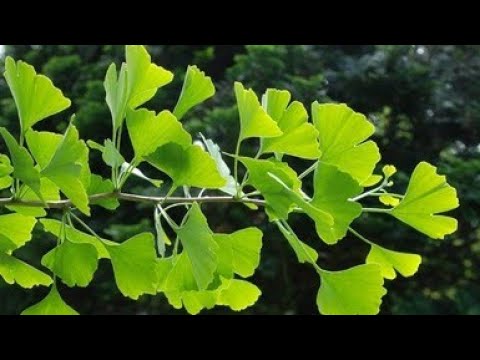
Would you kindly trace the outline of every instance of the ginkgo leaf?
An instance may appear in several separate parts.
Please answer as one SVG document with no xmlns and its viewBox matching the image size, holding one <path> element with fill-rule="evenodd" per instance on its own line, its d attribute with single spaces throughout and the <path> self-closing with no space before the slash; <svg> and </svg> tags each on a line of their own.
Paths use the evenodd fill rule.
<svg viewBox="0 0 480 360">
<path fill-rule="evenodd" d="M 62 244 L 52 250 L 42 258 L 42 265 L 48 268 L 55 274 L 61 278 L 64 283 L 70 287 L 78 286 L 85 287 L 92 281 L 94 274 L 98 266 L 98 254 L 94 246 L 89 244 L 84 244 L 74 243 L 66 239 Z"/>
<path fill-rule="evenodd" d="M 109 179 L 104 179 L 98 175 L 92 174 L 90 185 L 88 191 L 88 195 L 91 196 L 101 194 L 111 193 L 115 190 L 112 181 Z M 113 197 L 108 197 L 104 198 L 95 199 L 91 200 L 91 205 L 98 205 L 106 209 L 110 210 L 114 210 L 118 208 L 120 204 L 117 198 Z"/>
<path fill-rule="evenodd" d="M 60 195 L 59 188 L 51 181 L 44 177 L 40 179 L 40 192 L 45 202 L 57 201 L 60 200 Z M 8 209 L 26 216 L 43 217 L 47 215 L 46 209 L 39 207 L 33 207 L 17 205 L 11 205 L 7 207 Z M 23 201 L 41 201 L 39 197 L 27 186 L 23 185 L 20 191 L 21 197 L 19 198 Z"/>
<path fill-rule="evenodd" d="M 200 70 L 197 66 L 188 66 L 181 94 L 174 110 L 173 113 L 180 121 L 188 111 L 192 108 L 203 102 L 215 94 L 215 87 L 210 77 L 206 76 L 204 72 Z"/>
<path fill-rule="evenodd" d="M 318 142 L 318 132 L 313 125 L 308 123 L 308 114 L 304 107 L 300 102 L 294 101 L 289 105 L 291 96 L 289 92 L 273 89 L 269 89 L 263 97 L 263 107 L 274 121 L 276 121 L 283 134 L 278 137 L 264 139 L 262 149 L 264 154 L 270 152 L 290 155 L 308 159 L 318 159 L 321 155 Z"/>
<path fill-rule="evenodd" d="M 234 196 L 237 194 L 237 184 L 235 180 L 231 175 L 231 171 L 223 159 L 221 151 L 219 146 L 211 140 L 207 140 L 203 135 L 201 135 L 203 142 L 206 146 L 207 150 L 214 160 L 216 164 L 217 169 L 220 174 L 226 181 L 226 185 L 219 190 L 227 194 Z"/>
<path fill-rule="evenodd" d="M 458 224 L 456 219 L 446 216 L 437 214 L 453 210 L 459 206 L 459 201 L 457 195 L 456 190 L 447 183 L 445 176 L 438 175 L 435 167 L 425 162 L 421 162 L 416 167 L 411 177 L 405 196 L 398 206 L 392 209 L 389 213 L 398 219 L 430 237 L 434 239 L 442 239 L 447 235 L 456 231 Z"/>
<path fill-rule="evenodd" d="M 400 200 L 398 198 L 388 195 L 383 195 L 379 197 L 379 201 L 383 204 L 387 206 L 395 207 L 396 206 L 400 203 Z"/>
<path fill-rule="evenodd" d="M 91 140 L 87 140 L 87 145 L 92 149 L 102 152 L 102 158 L 106 165 L 111 167 L 116 168 L 120 167 L 125 161 L 124 157 L 120 153 L 116 148 L 111 139 L 106 139 L 103 146 Z"/>
<path fill-rule="evenodd" d="M 242 157 L 238 159 L 245 165 L 249 172 L 249 176 L 247 184 L 251 185 L 261 192 L 267 203 L 267 212 L 272 219 L 278 218 L 283 219 L 287 218 L 294 204 L 294 200 L 290 196 L 286 196 L 287 192 L 286 187 L 294 192 L 299 193 L 301 188 L 301 182 L 298 178 L 297 173 L 285 163 L 274 160 L 259 160 Z M 268 174 L 272 174 L 280 180 L 285 186 L 272 179 Z"/>
<path fill-rule="evenodd" d="M 47 275 L 39 270 L 20 260 L 10 255 L 0 252 L 0 276 L 2 276 L 6 283 L 11 285 L 15 283 L 24 288 L 30 289 L 36 286 L 48 286 L 52 284 L 52 279 Z"/>
<path fill-rule="evenodd" d="M 119 245 L 106 244 L 107 250 L 109 252 L 114 272 L 115 279 L 119 290 L 125 296 L 137 300 L 142 295 L 146 294 L 155 295 L 157 291 L 157 285 L 156 262 L 157 260 L 153 235 L 149 233 L 141 233 Z"/>
<path fill-rule="evenodd" d="M 218 246 L 213 237 L 205 217 L 201 211 L 200 206 L 196 203 L 194 203 L 188 214 L 187 222 L 177 231 L 179 237 L 191 263 L 194 276 L 199 290 L 205 290 L 213 279 L 213 274 L 217 267 L 217 257 L 216 253 Z"/>
<path fill-rule="evenodd" d="M 173 181 L 176 186 L 188 186 L 213 189 L 221 188 L 225 186 L 226 182 L 219 172 L 215 162 L 211 156 L 198 146 L 192 145 L 186 148 L 174 143 L 170 143 L 161 147 L 145 159 L 153 166 L 167 174 Z"/>
<path fill-rule="evenodd" d="M 366 180 L 360 184 L 363 187 L 371 187 L 376 185 L 380 183 L 383 179 L 383 177 L 382 176 L 373 174 Z"/>
<path fill-rule="evenodd" d="M 6 176 L 11 174 L 12 173 L 14 169 L 11 165 L 10 159 L 5 155 L 1 154 L 0 155 L 0 178 L 6 177 Z"/>
<path fill-rule="evenodd" d="M 16 104 L 21 124 L 21 128 L 24 133 L 36 123 L 50 116 L 58 113 L 70 107 L 71 101 L 63 95 L 62 91 L 54 86 L 50 79 L 42 75 L 37 75 L 34 68 L 22 61 L 15 62 L 11 57 L 7 57 L 5 61 L 5 78 L 9 87 Z"/>
<path fill-rule="evenodd" d="M 257 96 L 252 89 L 246 90 L 241 83 L 237 82 L 234 85 L 240 119 L 240 133 L 239 137 L 240 141 L 250 138 L 257 137 L 262 137 L 266 138 L 271 137 L 276 137 L 282 135 L 282 131 L 277 124 L 267 113 L 261 106 Z"/>
<path fill-rule="evenodd" d="M 417 272 L 422 260 L 421 256 L 416 254 L 398 252 L 386 249 L 375 244 L 371 244 L 371 249 L 367 257 L 366 262 L 368 264 L 377 264 L 381 266 L 381 271 L 384 278 L 392 280 L 396 278 L 396 269 L 403 277 L 411 277 Z"/>
<path fill-rule="evenodd" d="M 97 251 L 99 259 L 109 259 L 110 255 L 106 248 L 104 244 L 109 244 L 115 246 L 119 244 L 103 239 L 100 240 L 93 236 L 84 233 L 65 224 L 65 234 L 67 239 L 72 242 L 78 244 L 89 244 L 94 246 Z M 48 232 L 58 238 L 62 230 L 62 224 L 60 221 L 51 219 L 41 219 L 40 222 L 43 226 L 45 231 Z"/>
<path fill-rule="evenodd" d="M 357 266 L 343 271 L 328 272 L 324 270 L 321 274 L 321 285 L 317 297 L 317 303 L 320 313 L 327 315 L 375 315 L 379 313 L 382 298 L 386 293 L 386 289 L 383 287 L 384 281 L 382 274 L 381 268 L 377 263 Z"/>
<path fill-rule="evenodd" d="M 72 202 L 79 210 L 88 215 L 91 213 L 88 204 L 88 197 L 84 182 L 82 182 L 82 168 L 88 167 L 88 163 L 86 163 L 85 154 L 88 158 L 88 149 L 83 141 L 79 140 L 79 136 L 78 131 L 74 125 L 70 125 L 50 161 L 41 172 L 42 176 L 46 177 L 56 184 L 60 189 Z"/>
<path fill-rule="evenodd" d="M 65 315 L 63 316 L 79 315 L 77 311 L 70 307 L 61 297 L 55 285 L 51 290 L 47 296 L 43 300 L 36 304 L 28 308 L 21 313 L 21 315 Z"/>
<path fill-rule="evenodd" d="M 227 256 L 218 256 L 219 268 L 222 260 L 226 260 L 223 271 L 217 270 L 223 277 L 229 277 L 224 274 L 234 273 L 246 278 L 253 275 L 260 262 L 260 254 L 262 246 L 262 240 L 263 234 L 258 228 L 247 228 L 231 234 L 214 234 L 214 239 L 222 250 L 226 248 Z"/>
<path fill-rule="evenodd" d="M 258 300 L 262 293 L 257 286 L 247 281 L 235 279 L 231 280 L 222 279 L 222 287 L 219 294 L 217 304 L 220 305 L 227 306 L 235 311 L 242 311 L 255 304 Z"/>
<path fill-rule="evenodd" d="M 160 255 L 160 256 L 165 257 L 166 249 L 166 245 L 170 245 L 172 244 L 163 227 L 162 222 L 162 217 L 158 207 L 155 207 L 154 215 L 154 219 L 156 234 L 156 246 L 157 250 Z"/>
<path fill-rule="evenodd" d="M 159 88 L 169 84 L 173 79 L 173 73 L 161 67 L 151 63 L 151 58 L 144 46 L 140 45 L 126 45 L 126 58 L 128 77 L 128 106 L 133 109 L 134 109 L 153 98 Z"/>
<path fill-rule="evenodd" d="M 38 197 L 43 200 L 40 190 L 40 175 L 38 170 L 34 167 L 34 163 L 32 158 L 28 151 L 23 147 L 20 146 L 12 135 L 4 128 L 0 128 L 0 133 L 3 137 L 11 155 L 11 159 L 14 167 L 13 176 L 31 188 Z"/>
<path fill-rule="evenodd" d="M 278 227 L 296 254 L 297 258 L 300 263 L 308 263 L 312 264 L 316 263 L 318 259 L 318 255 L 317 251 L 306 244 L 299 239 L 296 234 L 289 231 L 279 222 L 276 223 Z"/>
<path fill-rule="evenodd" d="M 122 124 L 124 119 L 128 100 L 127 69 L 127 65 L 123 62 L 118 75 L 117 72 L 117 68 L 115 64 L 111 64 L 108 69 L 106 75 L 104 82 L 104 86 L 106 93 L 106 102 L 111 112 L 114 131 L 119 129 Z"/>
<path fill-rule="evenodd" d="M 0 178 L 0 190 L 7 189 L 5 188 L 10 188 L 13 183 L 13 178 L 10 176 L 5 176 Z"/>
<path fill-rule="evenodd" d="M 336 243 L 340 240 L 345 237 L 349 227 L 353 220 L 360 216 L 362 212 L 362 206 L 355 202 L 350 201 L 349 199 L 361 193 L 362 189 L 354 179 L 346 173 L 339 171 L 335 166 L 320 163 L 314 175 L 314 195 L 311 204 L 317 208 L 326 212 L 332 216 L 334 221 L 333 226 L 320 220 L 315 222 L 317 233 L 324 242 L 331 245 Z"/>
<path fill-rule="evenodd" d="M 35 218 L 30 216 L 26 216 L 19 214 L 0 215 L 0 251 L 5 252 L 15 250 L 23 246 L 32 239 L 32 231 L 37 222 Z"/>
<path fill-rule="evenodd" d="M 189 133 L 185 131 L 182 125 L 170 111 L 164 111 L 156 115 L 155 112 L 144 109 L 133 111 L 127 111 L 127 126 L 130 137 L 135 153 L 135 160 L 140 161 L 144 157 L 151 154 L 161 146 L 171 142 L 179 145 L 185 148 L 191 145 L 192 139 Z"/>
<path fill-rule="evenodd" d="M 320 104 L 316 101 L 312 106 L 312 111 L 313 121 L 319 133 L 320 150 L 322 151 L 321 162 L 335 166 L 340 170 L 349 174 L 360 184 L 367 180 L 372 174 L 376 164 L 380 161 L 380 155 L 378 147 L 373 141 L 365 141 L 374 134 L 375 129 L 365 116 L 354 111 L 344 104 Z"/>
<path fill-rule="evenodd" d="M 63 137 L 61 134 L 54 133 L 50 132 L 41 132 L 30 130 L 26 134 L 26 140 L 30 151 L 35 160 L 40 167 L 40 169 L 44 169 L 49 164 L 53 157 L 58 147 L 62 141 Z"/>
</svg>

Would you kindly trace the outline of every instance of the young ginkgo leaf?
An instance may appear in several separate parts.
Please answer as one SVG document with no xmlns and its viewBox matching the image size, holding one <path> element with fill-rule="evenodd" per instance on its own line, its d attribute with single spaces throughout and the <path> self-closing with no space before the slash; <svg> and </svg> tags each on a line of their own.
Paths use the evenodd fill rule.
<svg viewBox="0 0 480 360">
<path fill-rule="evenodd" d="M 318 142 L 318 132 L 312 124 L 308 123 L 308 114 L 304 107 L 301 103 L 296 101 L 289 104 L 291 96 L 289 92 L 274 89 L 270 89 L 264 94 L 262 102 L 263 107 L 283 132 L 283 135 L 277 137 L 264 139 L 262 149 L 264 154 L 270 152 L 295 156 L 307 159 L 318 159 L 321 155 Z"/>
<path fill-rule="evenodd" d="M 346 173 L 339 171 L 335 166 L 320 163 L 314 175 L 314 195 L 311 204 L 316 207 L 330 214 L 334 218 L 333 226 L 320 221 L 315 221 L 317 233 L 324 242 L 331 245 L 344 238 L 350 225 L 362 212 L 362 208 L 360 204 L 350 201 L 349 199 L 361 193 L 362 189 L 354 179 Z"/>
<path fill-rule="evenodd" d="M 146 294 L 155 295 L 157 291 L 157 283 L 156 264 L 157 260 L 153 235 L 149 233 L 143 233 L 132 238 L 119 245 L 117 244 L 106 244 L 107 250 L 109 252 L 114 272 L 115 280 L 120 291 L 123 295 L 132 299 L 137 300 L 142 295 Z"/>
<path fill-rule="evenodd" d="M 9 87 L 16 104 L 21 124 L 21 128 L 24 133 L 36 123 L 50 116 L 58 113 L 70 107 L 71 101 L 63 95 L 62 91 L 54 86 L 50 79 L 42 75 L 37 75 L 33 67 L 22 61 L 15 62 L 11 57 L 7 57 L 5 61 L 5 78 Z"/>
<path fill-rule="evenodd" d="M 321 272 L 321 285 L 317 297 L 317 305 L 321 314 L 328 315 L 375 315 L 379 313 L 382 297 L 387 293 L 383 286 L 384 282 L 380 266 L 376 264 L 368 264 L 354 267 L 343 271 L 325 272 Z"/>
<path fill-rule="evenodd" d="M 396 278 L 396 269 L 403 277 L 411 277 L 417 272 L 422 260 L 421 256 L 416 254 L 405 253 L 389 250 L 374 244 L 371 244 L 371 249 L 367 257 L 366 262 L 368 264 L 377 264 L 381 266 L 381 271 L 384 278 L 392 280 Z"/>
<path fill-rule="evenodd" d="M 48 286 L 52 284 L 52 279 L 47 275 L 39 270 L 20 260 L 12 256 L 2 252 L 0 252 L 0 276 L 4 279 L 7 284 L 13 284 L 15 283 L 24 288 L 30 289 L 36 286 Z"/>
<path fill-rule="evenodd" d="M 13 176 L 31 188 L 34 193 L 43 201 L 44 200 L 40 190 L 40 173 L 34 166 L 33 160 L 26 148 L 20 146 L 12 135 L 4 128 L 0 128 L 0 132 L 8 148 L 11 155 L 11 159 L 14 167 Z"/>
<path fill-rule="evenodd" d="M 11 174 L 13 171 L 14 170 L 11 164 L 10 160 L 6 155 L 0 154 L 0 178 L 6 177 L 6 176 Z"/>
<path fill-rule="evenodd" d="M 379 197 L 379 201 L 383 204 L 387 206 L 395 207 L 396 206 L 400 203 L 400 200 L 398 198 L 388 195 L 383 195 Z"/>
<path fill-rule="evenodd" d="M 0 216 L 0 251 L 6 252 L 15 250 L 22 247 L 32 239 L 32 231 L 37 222 L 35 218 L 30 216 L 26 216 L 21 214 L 9 214 Z"/>
<path fill-rule="evenodd" d="M 89 285 L 98 266 L 98 254 L 95 247 L 89 244 L 84 244 L 74 243 L 66 239 L 62 244 L 52 250 L 42 258 L 42 265 L 46 267 L 59 277 L 61 278 L 64 283 L 70 287 L 78 286 L 85 287 Z"/>
<path fill-rule="evenodd" d="M 295 253 L 299 262 L 302 263 L 308 263 L 312 264 L 316 263 L 318 259 L 318 255 L 317 251 L 306 244 L 299 239 L 296 234 L 289 231 L 279 222 L 276 223 L 281 232 L 284 236 Z"/>
<path fill-rule="evenodd" d="M 182 90 L 179 99 L 173 112 L 173 113 L 180 121 L 188 111 L 192 108 L 203 102 L 211 97 L 215 95 L 215 87 L 211 78 L 205 75 L 206 74 L 196 66 L 189 66 L 186 74 Z"/>
<path fill-rule="evenodd" d="M 130 137 L 135 153 L 135 158 L 138 162 L 152 153 L 160 147 L 168 143 L 175 143 L 185 148 L 191 145 L 192 139 L 189 133 L 185 131 L 182 125 L 170 111 L 164 111 L 156 115 L 154 112 L 143 109 L 133 111 L 131 110 L 127 111 L 127 126 Z"/>
<path fill-rule="evenodd" d="M 277 124 L 267 113 L 261 106 L 257 96 L 251 89 L 246 90 L 241 83 L 236 82 L 234 86 L 240 118 L 240 133 L 239 137 L 240 141 L 247 139 L 247 138 L 262 137 L 266 138 L 271 137 L 276 137 L 282 135 L 282 131 Z"/>
<path fill-rule="evenodd" d="M 213 274 L 217 267 L 217 253 L 218 246 L 214 239 L 205 217 L 201 211 L 200 206 L 195 202 L 188 214 L 188 218 L 184 225 L 177 231 L 177 233 L 181 241 L 192 267 L 193 273 L 199 290 L 205 290 L 213 279 Z"/>
<path fill-rule="evenodd" d="M 378 147 L 373 141 L 365 141 L 374 134 L 375 128 L 367 119 L 364 115 L 355 112 L 347 106 L 343 104 L 320 104 L 316 101 L 312 106 L 312 111 L 313 121 L 319 133 L 320 150 L 322 151 L 321 162 L 335 166 L 340 170 L 349 174 L 359 183 L 366 181 L 372 174 L 376 164 L 380 161 L 380 155 Z"/>
<path fill-rule="evenodd" d="M 176 186 L 189 186 L 201 188 L 217 189 L 226 186 L 226 181 L 219 172 L 213 158 L 198 146 L 192 145 L 186 148 L 174 143 L 170 143 L 161 147 L 145 159 L 153 166 L 167 174 L 173 181 Z"/>
<path fill-rule="evenodd" d="M 104 179 L 98 175 L 92 174 L 90 185 L 88 191 L 88 195 L 90 196 L 102 194 L 111 194 L 114 190 L 114 185 L 110 179 Z M 118 208 L 120 204 L 117 198 L 113 197 L 104 197 L 106 198 L 91 199 L 91 205 L 97 205 L 101 206 L 106 209 L 110 210 L 114 210 Z"/>
<path fill-rule="evenodd" d="M 453 187 L 448 184 L 445 176 L 438 175 L 435 167 L 425 162 L 421 162 L 416 167 L 411 177 L 405 196 L 397 207 L 390 210 L 390 214 L 419 231 L 434 239 L 441 239 L 457 230 L 457 220 L 451 217 L 437 214 L 453 210 L 459 206 L 459 202 L 456 191 Z"/>
<path fill-rule="evenodd" d="M 227 306 L 234 311 L 241 311 L 255 304 L 258 300 L 262 293 L 260 289 L 255 285 L 247 281 L 235 279 L 230 280 L 222 279 L 222 287 L 219 293 L 217 305 Z"/>
<path fill-rule="evenodd" d="M 68 305 L 61 297 L 56 287 L 57 286 L 53 286 L 50 292 L 43 300 L 36 304 L 30 307 L 23 311 L 21 315 L 62 315 L 64 316 L 79 315 L 78 312 Z"/>
</svg>

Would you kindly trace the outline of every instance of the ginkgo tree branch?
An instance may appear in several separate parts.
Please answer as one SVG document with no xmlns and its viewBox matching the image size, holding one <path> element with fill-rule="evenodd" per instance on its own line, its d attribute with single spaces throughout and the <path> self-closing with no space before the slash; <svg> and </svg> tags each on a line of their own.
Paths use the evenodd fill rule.
<svg viewBox="0 0 480 360">
<path fill-rule="evenodd" d="M 178 197 L 162 197 L 146 196 L 134 194 L 114 192 L 97 194 L 88 197 L 90 202 L 108 199 L 117 199 L 122 201 L 140 203 L 162 204 L 191 203 L 236 203 L 253 204 L 259 206 L 265 206 L 265 201 L 257 199 L 244 198 L 240 199 L 233 197 L 226 196 L 194 197 L 190 198 Z M 70 200 L 49 201 L 45 203 L 38 201 L 29 201 L 12 198 L 4 198 L 0 200 L 0 207 L 11 206 L 18 206 L 33 207 L 55 209 L 61 209 L 75 207 Z"/>
</svg>

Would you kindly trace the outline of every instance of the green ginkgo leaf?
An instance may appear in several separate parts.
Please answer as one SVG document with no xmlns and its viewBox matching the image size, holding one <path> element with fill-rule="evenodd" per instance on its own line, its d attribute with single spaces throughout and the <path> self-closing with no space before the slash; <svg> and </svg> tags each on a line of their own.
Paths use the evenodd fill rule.
<svg viewBox="0 0 480 360">
<path fill-rule="evenodd" d="M 296 255 L 299 262 L 302 263 L 308 263 L 312 264 L 316 263 L 318 259 L 318 255 L 317 251 L 306 244 L 299 239 L 296 234 L 289 231 L 279 222 L 276 223 L 278 227 L 291 247 L 294 251 Z"/>
<path fill-rule="evenodd" d="M 89 285 L 98 266 L 98 254 L 94 246 L 89 244 L 84 244 L 74 243 L 66 239 L 62 244 L 52 250 L 42 258 L 42 265 L 46 267 L 59 277 L 61 278 L 64 283 L 70 287 L 78 286 L 85 287 Z"/>
<path fill-rule="evenodd" d="M 405 196 L 398 206 L 392 209 L 389 213 L 398 219 L 430 237 L 433 239 L 442 239 L 447 235 L 456 231 L 458 224 L 456 219 L 446 216 L 437 214 L 453 210 L 459 206 L 459 201 L 457 195 L 456 190 L 447 183 L 445 176 L 438 175 L 435 167 L 425 162 L 421 162 L 416 167 L 411 177 Z"/>
<path fill-rule="evenodd" d="M 222 285 L 219 292 L 217 304 L 220 305 L 226 306 L 235 311 L 242 311 L 255 304 L 258 300 L 262 293 L 260 289 L 255 285 L 245 280 L 231 279 L 233 280 L 222 279 Z"/>
<path fill-rule="evenodd" d="M 6 189 L 11 187 L 13 183 L 13 178 L 10 176 L 5 176 L 0 178 L 0 190 Z"/>
<path fill-rule="evenodd" d="M 312 111 L 313 121 L 319 133 L 320 150 L 322 151 L 321 162 L 335 166 L 340 170 L 349 174 L 360 184 L 366 181 L 372 174 L 376 164 L 380 161 L 380 155 L 378 147 L 373 141 L 365 141 L 374 134 L 375 129 L 365 116 L 354 111 L 344 104 L 320 104 L 316 101 L 312 106 Z"/>
<path fill-rule="evenodd" d="M 21 214 L 9 214 L 0 216 L 0 251 L 5 252 L 15 250 L 22 247 L 32 239 L 32 232 L 37 222 L 35 218 L 30 216 L 26 216 Z"/>
<path fill-rule="evenodd" d="M 43 201 L 43 198 L 40 189 L 40 173 L 34 166 L 34 162 L 30 154 L 26 148 L 20 146 L 12 135 L 4 128 L 0 128 L 0 134 L 2 135 L 11 155 L 11 159 L 14 167 L 13 176 L 25 184 Z"/>
<path fill-rule="evenodd" d="M 180 239 L 191 264 L 194 277 L 199 290 L 203 290 L 207 288 L 213 280 L 213 275 L 217 267 L 217 254 L 218 246 L 214 239 L 205 217 L 201 211 L 200 206 L 196 203 L 194 203 L 188 214 L 187 222 L 176 232 Z"/>
<path fill-rule="evenodd" d="M 117 73 L 117 68 L 115 64 L 111 64 L 108 69 L 106 75 L 104 82 L 104 86 L 106 93 L 106 102 L 110 110 L 112 118 L 113 127 L 116 131 L 122 124 L 124 119 L 127 106 L 128 96 L 128 88 L 127 67 L 125 63 L 123 63 L 118 74 Z"/>
<path fill-rule="evenodd" d="M 219 256 L 218 255 L 219 267 L 222 260 L 226 259 L 227 260 L 223 271 L 218 271 L 222 276 L 227 277 L 226 274 L 237 274 L 245 278 L 252 276 L 259 265 L 262 245 L 262 238 L 263 234 L 258 228 L 247 228 L 231 234 L 214 234 L 214 239 L 222 250 L 226 248 L 227 257 Z"/>
<path fill-rule="evenodd" d="M 247 138 L 260 137 L 266 138 L 271 137 L 276 137 L 282 135 L 282 131 L 277 124 L 267 113 L 261 106 L 257 96 L 252 89 L 246 90 L 241 83 L 236 82 L 234 86 L 240 118 L 240 133 L 239 137 L 240 141 L 247 139 Z"/>
<path fill-rule="evenodd" d="M 0 178 L 6 177 L 6 176 L 11 174 L 14 170 L 14 169 L 11 165 L 10 159 L 5 155 L 1 154 L 0 155 Z"/>
<path fill-rule="evenodd" d="M 118 246 L 118 244 L 104 239 L 98 239 L 95 237 L 88 234 L 82 232 L 69 226 L 68 224 L 64 226 L 65 231 L 65 235 L 67 239 L 71 242 L 78 244 L 89 244 L 94 246 L 97 251 L 99 259 L 109 259 L 110 255 L 106 248 L 105 243 L 114 246 Z M 57 238 L 63 234 L 62 229 L 62 224 L 60 221 L 51 219 L 41 219 L 40 222 L 43 226 L 45 231 L 51 234 Z"/>
<path fill-rule="evenodd" d="M 188 111 L 192 108 L 203 102 L 211 97 L 215 95 L 215 87 L 211 78 L 205 75 L 206 74 L 196 66 L 189 66 L 185 78 L 181 94 L 173 112 L 173 113 L 180 121 Z"/>
<path fill-rule="evenodd" d="M 381 268 L 377 263 L 357 266 L 343 271 L 327 272 L 322 270 L 321 277 L 321 285 L 317 297 L 317 305 L 320 312 L 325 315 L 375 315 L 379 313 L 382 298 L 386 293 L 386 289 L 383 287 L 384 281 L 382 274 Z"/>
<path fill-rule="evenodd" d="M 116 148 L 111 139 L 106 139 L 103 146 L 91 140 L 87 140 L 87 144 L 90 148 L 101 152 L 103 161 L 105 162 L 105 164 L 111 167 L 116 168 L 120 167 L 125 161 L 124 157 L 120 153 Z"/>
<path fill-rule="evenodd" d="M 379 196 L 379 201 L 383 204 L 387 206 L 396 207 L 400 202 L 401 201 L 397 198 L 389 195 L 381 195 L 383 196 Z"/>
<path fill-rule="evenodd" d="M 307 159 L 318 159 L 321 155 L 318 142 L 318 132 L 312 124 L 308 123 L 308 114 L 304 107 L 300 102 L 294 101 L 289 105 L 291 96 L 288 91 L 282 91 L 274 89 L 269 89 L 263 97 L 263 107 L 274 121 L 276 122 L 283 133 L 280 137 L 269 138 L 263 139 L 263 153 L 274 152 L 272 153 L 286 154 Z"/>
<path fill-rule="evenodd" d="M 48 286 L 52 284 L 52 279 L 47 275 L 39 270 L 20 260 L 10 255 L 0 252 L 0 276 L 4 279 L 6 283 L 11 285 L 15 283 L 24 288 L 30 289 L 36 286 Z"/>
<path fill-rule="evenodd" d="M 349 199 L 361 193 L 362 189 L 354 179 L 346 173 L 339 171 L 335 166 L 320 163 L 314 175 L 314 195 L 311 204 L 317 208 L 326 212 L 333 217 L 333 225 L 320 221 L 315 221 L 317 233 L 324 242 L 331 245 L 336 243 L 340 240 L 345 237 L 349 227 L 353 220 L 360 216 L 362 212 L 362 208 L 360 204 L 350 201 Z"/>
<path fill-rule="evenodd" d="M 158 89 L 170 83 L 173 79 L 173 73 L 155 64 L 151 63 L 151 58 L 144 46 L 140 45 L 126 45 L 126 58 L 128 77 L 128 107 L 134 109 L 145 103 L 154 97 Z"/>
<path fill-rule="evenodd" d="M 142 233 L 128 240 L 121 244 L 105 244 L 109 253 L 113 268 L 116 282 L 118 288 L 123 295 L 132 299 L 137 300 L 142 295 L 146 294 L 155 295 L 157 291 L 157 281 L 156 264 L 157 260 L 153 235 L 149 233 Z"/>
<path fill-rule="evenodd" d="M 79 210 L 88 215 L 91 213 L 88 204 L 89 201 L 86 189 L 89 185 L 90 179 L 89 169 L 87 160 L 88 156 L 88 149 L 85 143 L 79 139 L 78 131 L 74 125 L 70 125 L 48 164 L 43 169 L 41 174 L 49 179 L 59 187 L 62 192 L 66 195 Z M 88 184 L 84 183 L 88 180 Z"/>
<path fill-rule="evenodd" d="M 71 101 L 63 95 L 62 91 L 54 86 L 50 79 L 42 75 L 37 75 L 34 68 L 22 61 L 15 62 L 11 57 L 7 57 L 5 61 L 5 78 L 9 87 L 16 104 L 21 124 L 21 129 L 24 133 L 36 123 L 50 116 L 58 113 L 70 107 Z"/>
<path fill-rule="evenodd" d="M 30 307 L 23 311 L 21 315 L 37 315 L 35 316 L 44 315 L 62 315 L 64 316 L 79 315 L 77 311 L 76 311 L 66 303 L 61 297 L 56 287 L 57 286 L 53 286 L 50 292 L 43 300 L 36 304 Z"/>
<path fill-rule="evenodd" d="M 37 163 L 40 167 L 40 169 L 44 169 L 49 164 L 53 157 L 55 153 L 63 138 L 62 134 L 53 133 L 51 132 L 42 132 L 30 130 L 26 134 L 26 139 L 28 147 L 33 157 Z"/>
<path fill-rule="evenodd" d="M 167 174 L 173 181 L 176 186 L 189 186 L 201 188 L 217 189 L 226 186 L 226 181 L 221 175 L 213 158 L 201 148 L 195 145 L 192 145 L 186 148 L 174 143 L 170 143 L 161 147 L 145 159 L 153 166 Z"/>
<path fill-rule="evenodd" d="M 377 264 L 381 266 L 381 271 L 384 278 L 392 280 L 396 278 L 396 269 L 403 277 L 411 277 L 417 272 L 422 260 L 421 256 L 416 254 L 398 252 L 386 249 L 375 244 L 371 244 L 371 249 L 366 260 L 366 264 Z"/>
<path fill-rule="evenodd" d="M 168 111 L 164 111 L 156 115 L 155 112 L 144 109 L 133 111 L 131 110 L 127 111 L 127 127 L 134 150 L 136 160 L 141 161 L 145 156 L 149 155 L 163 145 L 171 142 L 179 145 L 185 148 L 191 145 L 192 139 L 190 135 L 183 127 L 173 114 Z"/>
</svg>

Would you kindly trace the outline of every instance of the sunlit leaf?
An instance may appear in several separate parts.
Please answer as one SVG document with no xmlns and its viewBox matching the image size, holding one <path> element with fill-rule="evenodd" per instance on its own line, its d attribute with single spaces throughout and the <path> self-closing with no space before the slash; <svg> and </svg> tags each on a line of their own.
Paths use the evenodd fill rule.
<svg viewBox="0 0 480 360">
<path fill-rule="evenodd" d="M 205 75 L 206 74 L 195 66 L 189 66 L 185 78 L 181 94 L 173 113 L 179 120 L 183 118 L 186 113 L 192 108 L 203 102 L 215 94 L 215 88 L 211 78 Z"/>
<path fill-rule="evenodd" d="M 43 300 L 36 304 L 28 308 L 22 312 L 22 315 L 63 315 L 68 316 L 75 315 L 79 315 L 77 311 L 76 311 L 67 304 L 64 301 L 61 297 L 56 287 L 57 286 L 53 286 L 50 292 Z"/>
<path fill-rule="evenodd" d="M 36 286 L 48 286 L 52 284 L 52 279 L 47 275 L 39 270 L 20 260 L 10 255 L 0 252 L 0 276 L 4 279 L 7 284 L 13 284 L 15 283 L 24 288 L 30 289 Z"/>
<path fill-rule="evenodd" d="M 398 206 L 391 210 L 390 214 L 419 231 L 434 239 L 441 239 L 457 230 L 457 220 L 451 217 L 437 214 L 453 210 L 459 206 L 459 201 L 457 195 L 456 190 L 447 183 L 445 176 L 438 175 L 435 167 L 425 162 L 421 162 L 416 167 L 411 177 L 405 196 Z"/>
<path fill-rule="evenodd" d="M 306 244 L 299 239 L 298 239 L 297 235 L 289 231 L 284 227 L 281 224 L 277 223 L 280 230 L 296 254 L 297 258 L 300 263 L 309 263 L 314 264 L 318 259 L 318 255 L 317 251 Z"/>
<path fill-rule="evenodd" d="M 349 174 L 359 183 L 363 183 L 371 176 L 376 165 L 380 159 L 380 155 L 378 147 L 373 141 L 365 141 L 374 134 L 375 128 L 367 119 L 364 115 L 355 112 L 347 106 L 343 104 L 320 104 L 316 101 L 312 106 L 312 111 L 313 121 L 319 133 L 320 150 L 322 151 L 321 162 L 335 166 L 340 170 Z"/>
<path fill-rule="evenodd" d="M 19 214 L 0 215 L 0 252 L 5 252 L 17 249 L 23 246 L 32 239 L 32 232 L 37 220 L 30 216 L 26 216 Z"/>
<path fill-rule="evenodd" d="M 422 260 L 421 256 L 416 254 L 398 252 L 386 249 L 375 244 L 371 244 L 371 249 L 366 260 L 366 264 L 377 264 L 381 266 L 381 271 L 384 278 L 389 279 L 396 279 L 396 269 L 403 277 L 408 277 L 412 276 L 417 272 Z"/>
</svg>

